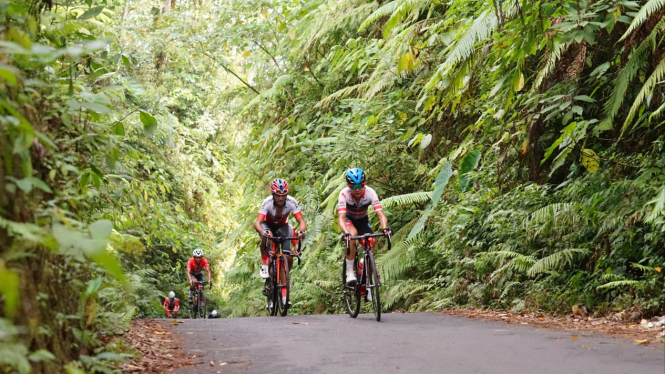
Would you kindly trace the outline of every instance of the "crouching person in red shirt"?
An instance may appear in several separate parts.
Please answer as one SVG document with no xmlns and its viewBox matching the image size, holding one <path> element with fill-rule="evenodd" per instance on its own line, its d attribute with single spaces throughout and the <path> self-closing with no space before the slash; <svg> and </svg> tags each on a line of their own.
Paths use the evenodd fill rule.
<svg viewBox="0 0 665 374">
<path fill-rule="evenodd" d="M 175 298 L 175 294 L 172 290 L 169 294 L 168 298 L 165 299 L 164 304 L 164 310 L 166 314 L 167 318 L 178 318 L 179 304 L 179 302 L 177 298 Z"/>
</svg>

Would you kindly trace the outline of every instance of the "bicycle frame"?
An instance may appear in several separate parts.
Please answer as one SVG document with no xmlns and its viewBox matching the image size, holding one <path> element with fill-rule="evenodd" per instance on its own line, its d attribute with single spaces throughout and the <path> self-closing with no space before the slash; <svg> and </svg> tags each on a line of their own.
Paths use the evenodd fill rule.
<svg viewBox="0 0 665 374">
<path fill-rule="evenodd" d="M 276 315 L 275 308 L 275 304 L 279 305 L 280 314 L 284 317 L 287 313 L 288 307 L 288 296 L 290 285 L 288 274 L 290 270 L 287 262 L 283 265 L 282 263 L 288 260 L 284 257 L 283 248 L 283 242 L 287 240 L 298 240 L 298 259 L 300 264 L 300 254 L 302 250 L 302 240 L 297 237 L 268 237 L 265 244 L 272 243 L 272 250 L 269 267 L 273 271 L 269 278 L 271 284 L 269 288 L 273 290 L 271 295 L 265 294 L 268 298 L 270 315 Z M 286 286 L 287 294 L 287 302 L 283 303 L 281 298 L 282 290 Z M 279 301 L 274 299 L 278 293 Z M 281 269 L 286 270 L 283 276 Z M 270 303 L 274 304 L 271 308 Z"/>
<path fill-rule="evenodd" d="M 298 240 L 298 251 L 299 253 L 297 257 L 300 265 L 300 260 L 301 248 L 302 240 L 297 237 L 268 237 L 267 242 L 272 240 L 272 251 L 271 260 L 277 261 L 276 262 L 277 269 L 281 265 L 280 260 L 281 256 L 285 254 L 282 252 L 283 243 L 281 242 L 288 240 Z M 277 278 L 277 282 L 280 283 L 280 277 L 278 271 Z"/>
<path fill-rule="evenodd" d="M 193 283 L 196 285 L 193 294 L 193 300 L 190 307 L 190 318 L 194 317 L 191 314 L 195 313 L 194 311 L 194 307 L 196 304 L 196 312 L 200 314 L 202 305 L 205 305 L 206 300 L 203 292 L 203 287 L 209 282 L 205 281 L 194 281 Z M 200 300 L 201 304 L 198 304 Z M 205 315 L 205 310 L 203 314 Z"/>
<path fill-rule="evenodd" d="M 359 280 L 352 286 L 347 285 L 344 276 L 342 290 L 347 306 L 348 311 L 352 319 L 356 317 L 360 309 L 361 289 L 364 285 L 366 292 L 364 301 L 368 301 L 368 295 L 372 295 L 374 289 L 374 296 L 372 296 L 372 304 L 374 305 L 376 320 L 380 322 L 381 307 L 379 293 L 379 288 L 381 286 L 380 277 L 377 269 L 369 239 L 375 237 L 386 236 L 388 240 L 388 250 L 391 250 L 391 236 L 380 233 L 367 234 L 356 236 L 347 236 L 345 241 L 347 257 L 351 254 L 350 249 L 351 240 L 363 240 L 362 246 L 356 249 L 353 272 L 357 272 L 359 264 L 358 253 L 363 250 L 364 265 Z M 373 281 L 371 279 L 374 274 L 376 276 Z"/>
</svg>

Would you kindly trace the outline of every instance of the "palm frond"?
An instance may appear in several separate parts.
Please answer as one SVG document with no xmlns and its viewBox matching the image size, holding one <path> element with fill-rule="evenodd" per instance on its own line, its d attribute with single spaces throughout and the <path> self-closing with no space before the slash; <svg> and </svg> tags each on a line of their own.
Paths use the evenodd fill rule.
<svg viewBox="0 0 665 374">
<path fill-rule="evenodd" d="M 380 269 L 380 273 L 384 273 L 387 279 L 398 279 L 409 268 L 414 265 L 416 251 L 414 250 L 427 238 L 427 233 L 425 232 L 419 234 L 410 240 L 407 240 L 400 243 L 390 251 L 377 259 L 377 265 Z"/>
<path fill-rule="evenodd" d="M 548 271 L 557 269 L 563 267 L 564 265 L 572 263 L 576 255 L 580 255 L 585 256 L 590 254 L 591 250 L 580 248 L 570 248 L 555 253 L 539 260 L 528 270 L 527 275 L 532 276 Z"/>
<path fill-rule="evenodd" d="M 428 202 L 432 196 L 432 192 L 414 192 L 414 193 L 392 196 L 385 199 L 381 201 L 383 208 L 388 208 L 396 206 L 400 206 L 408 204 L 417 203 L 421 203 Z"/>
<path fill-rule="evenodd" d="M 642 282 L 633 280 L 622 280 L 618 281 L 615 281 L 607 283 L 596 288 L 597 290 L 604 289 L 610 289 L 625 286 L 641 287 L 644 285 Z"/>
<path fill-rule="evenodd" d="M 622 134 L 627 130 L 635 115 L 643 103 L 647 96 L 651 95 L 655 87 L 665 76 L 665 56 L 660 62 L 653 72 L 645 82 L 636 98 L 633 103 L 631 107 L 628 115 L 624 123 L 622 130 Z"/>
<path fill-rule="evenodd" d="M 625 66 L 619 73 L 617 77 L 614 81 L 614 86 L 611 97 L 604 105 L 605 118 L 598 126 L 598 130 L 607 130 L 612 128 L 612 124 L 614 119 L 619 112 L 629 85 L 636 76 L 642 66 L 646 63 L 651 50 L 655 48 L 657 44 L 657 39 L 659 35 L 665 28 L 665 18 L 656 25 L 650 35 L 634 50 L 629 58 L 628 62 Z"/>
<path fill-rule="evenodd" d="M 652 15 L 660 10 L 665 4 L 665 0 L 649 0 L 639 11 L 631 23 L 629 27 L 620 39 L 619 41 L 623 40 L 627 37 L 635 30 L 640 26 Z"/>
<path fill-rule="evenodd" d="M 543 59 L 544 62 L 543 67 L 539 72 L 536 78 L 533 83 L 532 90 L 535 91 L 539 88 L 545 78 L 553 71 L 565 48 L 567 44 L 563 43 L 558 43 L 554 42 L 553 48 L 548 50 Z"/>
</svg>

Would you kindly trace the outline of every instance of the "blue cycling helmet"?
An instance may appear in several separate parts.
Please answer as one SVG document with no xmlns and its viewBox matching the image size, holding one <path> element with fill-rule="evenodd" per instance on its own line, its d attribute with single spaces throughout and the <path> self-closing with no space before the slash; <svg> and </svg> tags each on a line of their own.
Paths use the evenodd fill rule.
<svg viewBox="0 0 665 374">
<path fill-rule="evenodd" d="M 346 173 L 346 180 L 347 184 L 351 185 L 352 184 L 365 184 L 366 180 L 365 172 L 362 169 L 358 168 L 351 168 L 353 169 L 349 169 Z"/>
</svg>

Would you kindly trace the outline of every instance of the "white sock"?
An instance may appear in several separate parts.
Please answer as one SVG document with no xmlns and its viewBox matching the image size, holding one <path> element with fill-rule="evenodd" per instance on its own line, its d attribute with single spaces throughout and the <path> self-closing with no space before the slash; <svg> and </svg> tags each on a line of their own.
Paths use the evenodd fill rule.
<svg viewBox="0 0 665 374">
<path fill-rule="evenodd" d="M 347 272 L 352 272 L 353 270 L 353 268 L 354 260 L 351 260 L 345 259 L 346 262 Z"/>
</svg>

